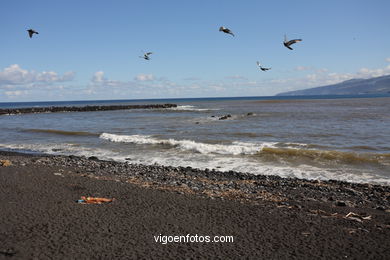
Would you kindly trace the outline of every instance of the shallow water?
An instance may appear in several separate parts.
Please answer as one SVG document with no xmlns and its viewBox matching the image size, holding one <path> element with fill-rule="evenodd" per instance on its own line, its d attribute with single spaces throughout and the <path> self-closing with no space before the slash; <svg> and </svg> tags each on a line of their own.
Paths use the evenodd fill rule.
<svg viewBox="0 0 390 260">
<path fill-rule="evenodd" d="M 85 105 L 96 104 L 110 105 L 117 104 L 130 104 L 177 103 L 179 107 L 170 109 L 134 110 L 29 114 L 0 116 L 0 149 L 11 149 L 58 154 L 70 154 L 88 156 L 96 156 L 102 159 L 125 161 L 130 163 L 159 164 L 177 166 L 189 166 L 199 168 L 214 168 L 225 171 L 231 170 L 259 174 L 271 174 L 280 176 L 316 179 L 335 179 L 356 182 L 390 184 L 390 97 L 367 98 L 313 97 L 284 97 L 259 98 L 250 98 L 192 99 L 133 101 L 104 101 L 14 104 L 0 104 L 1 107 Z M 224 120 L 218 120 L 228 114 L 232 116 Z"/>
</svg>

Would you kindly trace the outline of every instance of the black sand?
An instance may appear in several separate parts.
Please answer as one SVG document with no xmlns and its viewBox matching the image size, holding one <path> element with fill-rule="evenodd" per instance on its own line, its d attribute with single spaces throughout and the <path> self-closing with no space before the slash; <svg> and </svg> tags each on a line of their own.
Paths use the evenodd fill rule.
<svg viewBox="0 0 390 260">
<path fill-rule="evenodd" d="M 256 177 L 237 173 L 223 173 L 185 168 L 133 165 L 64 156 L 52 157 L 1 152 L 0 159 L 11 161 L 12 165 L 0 168 L 0 259 L 306 259 L 388 259 L 390 252 L 390 187 L 353 184 L 335 181 L 323 182 L 260 176 Z M 153 236 L 164 235 L 218 235 L 233 236 L 234 243 L 156 243 Z M 115 198 L 114 203 L 98 205 L 83 205 L 75 202 L 82 195 Z M 355 217 L 345 217 L 350 212 L 356 213 Z"/>
</svg>

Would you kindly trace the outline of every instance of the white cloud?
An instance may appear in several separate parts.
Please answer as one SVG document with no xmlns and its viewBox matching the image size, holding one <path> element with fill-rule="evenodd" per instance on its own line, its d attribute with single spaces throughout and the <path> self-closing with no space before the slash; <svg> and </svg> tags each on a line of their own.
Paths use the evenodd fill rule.
<svg viewBox="0 0 390 260">
<path fill-rule="evenodd" d="M 390 74 L 390 65 L 389 65 L 384 68 L 378 69 L 373 69 L 363 68 L 358 71 L 357 76 L 359 76 L 363 78 L 378 77 Z"/>
<path fill-rule="evenodd" d="M 83 90 L 83 93 L 88 95 L 92 95 L 98 93 L 93 89 L 95 88 L 90 87 L 88 88 Z"/>
<path fill-rule="evenodd" d="M 50 71 L 49 72 L 43 71 L 43 72 L 36 75 L 36 80 L 42 82 L 46 82 L 59 81 L 58 74 L 54 72 Z"/>
<path fill-rule="evenodd" d="M 187 82 L 176 82 L 169 79 L 151 74 L 143 73 L 136 75 L 131 80 L 113 80 L 106 76 L 104 71 L 95 71 L 86 86 L 71 86 L 67 83 L 62 82 L 73 80 L 75 72 L 69 72 L 61 74 L 51 71 L 45 71 L 39 72 L 26 70 L 15 64 L 0 71 L 0 96 L 10 99 L 17 100 L 23 99 L 28 100 L 34 97 L 41 99 L 48 99 L 53 96 L 65 99 L 89 99 L 144 98 L 195 97 L 230 96 L 250 96 L 271 95 L 282 92 L 334 84 L 354 78 L 365 78 L 376 77 L 390 74 L 390 64 L 383 68 L 376 69 L 362 68 L 352 73 L 339 73 L 313 67 L 298 66 L 294 69 L 302 72 L 295 74 L 296 78 L 287 78 L 281 77 L 256 80 L 239 75 L 235 75 L 212 80 L 192 79 Z"/>
<path fill-rule="evenodd" d="M 75 72 L 71 71 L 67 72 L 65 72 L 62 77 L 62 81 L 72 81 L 75 77 Z"/>
<path fill-rule="evenodd" d="M 155 80 L 155 79 L 154 75 L 150 74 L 141 74 L 137 75 L 134 79 L 137 81 L 151 81 Z"/>
<path fill-rule="evenodd" d="M 65 72 L 62 76 L 55 72 L 51 71 L 35 72 L 37 71 L 30 71 L 23 69 L 17 64 L 13 64 L 6 68 L 2 71 L 0 71 L 0 88 L 11 85 L 32 85 L 36 83 L 54 83 L 59 82 L 70 81 L 74 79 L 74 72 Z"/>
<path fill-rule="evenodd" d="M 390 57 L 388 58 L 384 59 L 388 62 L 390 62 Z"/>
<path fill-rule="evenodd" d="M 43 99 L 55 96 L 56 98 L 60 97 L 70 86 L 64 82 L 69 82 L 74 79 L 75 73 L 71 71 L 63 73 L 62 75 L 53 71 L 43 71 L 39 72 L 32 70 L 27 70 L 22 68 L 17 64 L 13 64 L 0 71 L 0 95 L 5 98 L 18 100 L 25 99 L 30 100 L 31 97 L 35 96 L 35 98 L 40 95 L 39 99 Z"/>
<path fill-rule="evenodd" d="M 91 78 L 90 83 L 81 92 L 86 98 L 103 98 L 151 98 L 178 97 L 216 96 L 220 96 L 224 91 L 223 81 L 215 83 L 209 82 L 197 82 L 195 85 L 192 81 L 188 84 L 181 84 L 172 81 L 164 77 L 158 77 L 152 74 L 137 74 L 131 81 L 111 80 L 106 77 L 104 71 L 97 71 Z M 109 92 L 110 96 L 107 97 L 107 87 L 111 87 Z M 241 81 L 234 83 L 237 85 L 244 85 Z"/>
<path fill-rule="evenodd" d="M 122 97 L 128 93 L 130 98 L 134 98 L 135 94 L 139 95 L 144 94 L 142 98 L 147 97 L 155 93 L 163 96 L 171 89 L 177 87 L 176 83 L 173 82 L 163 77 L 157 77 L 151 74 L 140 74 L 136 75 L 133 79 L 129 81 L 115 80 L 108 79 L 103 71 L 96 71 L 92 77 L 87 87 L 83 91 L 84 94 L 93 95 L 102 95 L 102 93 L 107 93 L 107 88 L 110 88 L 110 94 L 119 94 L 123 94 L 119 97 Z"/>
<path fill-rule="evenodd" d="M 311 70 L 314 68 L 310 67 L 302 66 L 298 66 L 294 69 L 297 71 L 304 71 Z"/>
<path fill-rule="evenodd" d="M 218 85 L 211 85 L 208 87 L 217 92 L 227 91 L 226 90 L 226 88 L 222 86 Z"/>
<path fill-rule="evenodd" d="M 366 78 L 377 77 L 386 75 L 390 75 L 390 65 L 383 68 L 373 69 L 363 68 L 353 73 L 338 73 L 330 71 L 327 69 L 319 69 L 312 66 L 309 71 L 308 67 L 295 68 L 295 71 L 297 68 L 304 72 L 308 68 L 306 75 L 292 78 L 277 78 L 258 81 L 249 81 L 251 80 L 236 82 L 223 82 L 223 84 L 213 84 L 226 89 L 224 90 L 229 96 L 233 96 L 236 92 L 239 95 L 243 95 L 244 92 L 246 96 L 255 95 L 273 95 L 282 92 L 322 86 L 336 84 L 348 80 L 356 78 Z"/>
<path fill-rule="evenodd" d="M 2 71 L 0 73 L 0 84 L 3 85 L 8 84 L 6 85 L 17 84 L 23 84 L 27 82 L 31 82 L 34 78 L 32 74 L 26 70 L 21 69 L 17 63 L 6 68 Z"/>
<path fill-rule="evenodd" d="M 105 81 L 104 76 L 104 72 L 102 71 L 98 71 L 96 72 L 95 72 L 91 80 L 94 83 L 101 83 Z"/>
<path fill-rule="evenodd" d="M 384 68 L 374 69 L 362 68 L 355 73 L 337 73 L 333 72 L 329 73 L 326 71 L 319 71 L 316 73 L 306 75 L 306 79 L 313 85 L 313 84 L 317 86 L 332 84 L 340 83 L 340 82 L 356 78 L 362 78 L 366 79 L 367 78 L 384 76 L 390 74 L 390 64 Z"/>
<path fill-rule="evenodd" d="M 318 73 L 319 72 L 326 72 L 329 70 L 325 68 L 318 68 L 311 66 L 298 66 L 294 68 L 294 71 L 313 71 Z"/>
<path fill-rule="evenodd" d="M 120 81 L 116 80 L 110 80 L 105 77 L 104 76 L 104 72 L 102 71 L 96 71 L 91 79 L 91 86 L 89 87 L 119 87 L 123 85 L 124 83 Z"/>
<path fill-rule="evenodd" d="M 267 82 L 265 81 L 261 83 L 266 85 L 264 86 L 269 86 L 269 90 L 273 92 L 268 94 L 275 94 L 281 92 L 289 91 L 308 88 L 335 84 L 340 83 L 347 80 L 358 78 L 362 78 L 364 79 L 374 77 L 378 77 L 388 75 L 390 75 L 390 65 L 383 68 L 375 69 L 362 68 L 354 73 L 342 73 L 330 72 L 326 69 L 316 69 L 312 72 L 303 77 L 295 78 L 274 79 Z"/>
<path fill-rule="evenodd" d="M 12 98 L 17 97 L 19 96 L 28 94 L 28 91 L 27 90 L 21 91 L 23 90 L 18 90 L 14 91 L 5 91 L 4 93 L 7 97 Z"/>
<path fill-rule="evenodd" d="M 322 68 L 314 70 L 319 73 L 328 72 L 329 70 L 325 68 Z"/>
<path fill-rule="evenodd" d="M 188 81 L 198 81 L 202 79 L 198 77 L 186 77 L 188 78 L 184 78 L 183 80 Z"/>
<path fill-rule="evenodd" d="M 224 77 L 227 79 L 240 80 L 247 80 L 248 78 L 244 76 L 238 75 L 233 75 L 231 76 Z"/>
</svg>

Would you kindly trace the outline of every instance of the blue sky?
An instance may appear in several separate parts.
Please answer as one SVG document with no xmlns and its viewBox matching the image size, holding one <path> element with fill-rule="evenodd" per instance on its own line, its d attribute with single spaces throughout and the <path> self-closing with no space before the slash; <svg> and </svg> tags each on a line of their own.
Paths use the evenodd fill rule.
<svg viewBox="0 0 390 260">
<path fill-rule="evenodd" d="M 390 1 L 384 0 L 363 1 L 359 0 L 329 1 L 215 1 L 178 1 L 120 1 L 87 0 L 83 1 L 35 1 L 5 0 L 0 2 L 0 102 L 25 101 L 159 98 L 253 96 L 267 96 L 286 91 L 331 84 L 354 78 L 366 78 L 390 74 Z M 290 51 L 282 45 L 284 34 L 290 38 L 303 38 L 302 42 L 293 45 L 294 50 Z M 221 25 L 229 28 L 235 33 L 236 37 L 217 31 Z M 150 61 L 141 59 L 142 51 L 153 51 Z M 34 28 L 39 34 L 29 39 L 26 29 Z M 256 61 L 271 69 L 265 73 L 257 68 Z"/>
</svg>

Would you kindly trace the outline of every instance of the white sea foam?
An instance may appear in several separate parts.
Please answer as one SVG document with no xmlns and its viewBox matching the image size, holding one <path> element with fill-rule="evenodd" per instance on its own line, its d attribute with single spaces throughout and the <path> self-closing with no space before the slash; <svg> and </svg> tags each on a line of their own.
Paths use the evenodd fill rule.
<svg viewBox="0 0 390 260">
<path fill-rule="evenodd" d="M 176 153 L 154 153 L 154 154 L 147 156 L 138 154 L 132 156 L 131 163 L 139 163 L 149 165 L 155 165 L 153 164 L 163 165 L 189 167 L 201 169 L 215 169 L 219 171 L 225 172 L 229 171 L 244 172 L 256 175 L 273 175 L 288 178 L 299 178 L 321 180 L 331 180 L 329 179 L 358 183 L 369 183 L 385 185 L 390 185 L 390 178 L 367 172 L 358 172 L 355 170 L 341 169 L 335 170 L 327 169 L 306 165 L 300 165 L 299 167 L 279 166 L 264 164 L 254 161 L 247 160 L 247 158 L 233 158 L 228 156 L 212 155 L 207 155 L 207 159 L 205 159 L 205 155 L 200 154 L 180 155 Z"/>
<path fill-rule="evenodd" d="M 195 151 L 202 154 L 221 154 L 226 155 L 255 154 L 259 151 L 265 146 L 269 147 L 273 147 L 276 143 L 270 143 L 272 142 L 258 144 L 254 143 L 234 142 L 228 145 L 222 144 L 212 144 L 197 142 L 190 140 L 161 139 L 158 139 L 148 135 L 119 135 L 107 133 L 100 134 L 100 138 L 110 141 L 123 143 L 146 144 L 156 145 L 157 144 L 174 146 L 184 150 L 191 151 Z"/>
<path fill-rule="evenodd" d="M 187 111 L 213 111 L 220 110 L 217 108 L 197 108 L 196 106 L 188 105 L 178 105 L 177 107 L 167 108 L 169 110 Z"/>
<path fill-rule="evenodd" d="M 64 143 L 57 144 L 52 143 L 50 144 L 0 144 L 0 148 L 5 149 L 32 151 L 49 154 L 85 156 L 86 157 L 95 156 L 103 160 L 110 160 L 122 162 L 138 163 L 148 165 L 159 164 L 159 165 L 191 167 L 201 169 L 216 169 L 220 171 L 230 171 L 245 172 L 257 175 L 274 175 L 282 177 L 291 177 L 311 179 L 326 180 L 332 179 L 351 182 L 362 183 L 370 183 L 386 185 L 390 185 L 390 178 L 378 175 L 373 173 L 351 169 L 328 169 L 305 165 L 301 165 L 296 167 L 284 166 L 277 166 L 268 164 L 264 164 L 252 159 L 244 157 L 234 157 L 212 153 L 211 154 L 193 153 L 179 153 L 174 150 L 168 150 L 163 152 L 153 151 L 146 153 L 134 151 L 133 153 L 106 148 L 86 147 L 80 144 Z M 234 145 L 248 145 L 245 143 L 237 143 Z M 127 160 L 130 156 L 131 160 Z"/>
<path fill-rule="evenodd" d="M 55 143 L 37 144 L 31 143 L 33 144 L 0 144 L 0 148 L 6 149 L 26 151 L 31 152 L 35 152 L 47 154 L 60 155 L 68 155 L 83 156 L 87 157 L 92 156 L 97 156 L 101 159 L 108 160 L 116 160 L 121 161 L 122 157 L 120 153 L 105 149 L 93 147 L 88 147 L 82 146 L 78 144 L 66 143 Z"/>
</svg>

